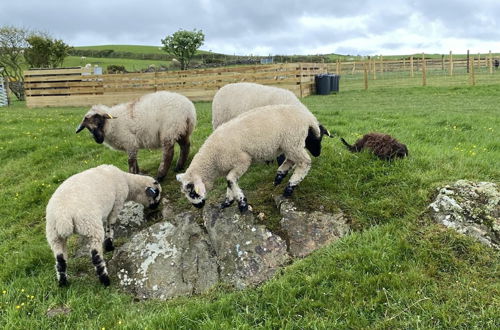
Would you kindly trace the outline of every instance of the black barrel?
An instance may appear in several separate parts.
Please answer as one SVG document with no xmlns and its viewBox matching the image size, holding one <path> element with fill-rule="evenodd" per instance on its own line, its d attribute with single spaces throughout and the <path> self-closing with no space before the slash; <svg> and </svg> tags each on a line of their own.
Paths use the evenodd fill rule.
<svg viewBox="0 0 500 330">
<path fill-rule="evenodd" d="M 316 92 L 316 94 L 321 95 L 327 95 L 330 93 L 331 89 L 330 84 L 331 80 L 328 74 L 320 74 L 315 76 Z"/>
<path fill-rule="evenodd" d="M 330 91 L 335 92 L 339 92 L 339 85 L 340 75 L 334 74 L 329 74 L 330 80 Z"/>
</svg>

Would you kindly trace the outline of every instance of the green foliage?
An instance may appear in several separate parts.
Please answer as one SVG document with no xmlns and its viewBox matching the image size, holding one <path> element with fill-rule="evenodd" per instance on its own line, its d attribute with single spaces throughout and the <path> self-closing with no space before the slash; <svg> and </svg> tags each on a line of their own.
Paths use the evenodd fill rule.
<svg viewBox="0 0 500 330">
<path fill-rule="evenodd" d="M 114 74 L 117 73 L 126 73 L 127 71 L 123 65 L 108 65 L 107 68 L 107 72 L 110 73 Z"/>
<path fill-rule="evenodd" d="M 187 30 L 180 30 L 161 40 L 161 41 L 164 46 L 164 50 L 169 53 L 175 56 L 181 65 L 181 69 L 184 70 L 188 67 L 191 59 L 196 52 L 199 47 L 203 44 L 205 36 L 201 30 L 185 31 Z"/>
<path fill-rule="evenodd" d="M 0 200 L 5 201 L 0 209 L 0 329 L 46 329 L 57 328 L 80 329 L 122 328 L 135 329 L 334 329 L 338 328 L 411 329 L 498 329 L 500 258 L 498 253 L 464 236 L 430 222 L 425 215 L 426 208 L 439 186 L 460 179 L 481 180 L 498 182 L 500 157 L 498 102 L 500 89 L 495 85 L 456 88 L 442 87 L 394 88 L 363 91 L 345 91 L 335 95 L 309 97 L 302 100 L 329 130 L 351 142 L 366 132 L 377 131 L 389 133 L 408 145 L 410 157 L 389 163 L 380 160 L 368 153 L 351 154 L 338 140 L 325 138 L 322 156 L 313 159 L 311 171 L 294 193 L 294 200 L 300 208 L 329 209 L 340 207 L 348 214 L 357 230 L 350 235 L 286 267 L 267 283 L 257 288 L 233 292 L 221 286 L 204 295 L 167 301 L 137 301 L 120 290 L 115 279 L 110 288 L 102 288 L 88 257 L 74 258 L 75 240 L 70 242 L 69 274 L 72 285 L 66 289 L 57 288 L 53 257 L 45 239 L 45 207 L 52 193 L 70 175 L 101 164 L 113 164 L 127 170 L 127 155 L 96 144 L 88 134 L 75 135 L 74 131 L 88 107 L 70 108 L 28 109 L 21 101 L 0 110 Z M 276 165 L 255 164 L 241 179 L 240 183 L 256 213 L 265 212 L 264 224 L 276 230 L 280 219 L 269 196 L 282 192 L 283 185 L 272 187 Z M 191 159 L 211 132 L 211 103 L 196 103 L 198 123 L 192 137 Z M 173 204 L 174 210 L 193 209 L 181 195 L 173 172 L 169 172 L 162 185 L 163 193 Z M 146 173 L 155 174 L 162 152 L 142 150 L 139 155 L 140 168 Z M 225 183 L 222 179 L 209 194 L 210 202 L 221 201 L 225 192 Z M 61 312 L 51 318 L 47 314 Z"/>
<path fill-rule="evenodd" d="M 61 66 L 65 58 L 68 54 L 71 47 L 66 44 L 61 40 L 54 40 L 46 36 L 40 35 L 32 35 L 27 38 L 28 46 L 25 50 L 24 55 L 27 62 L 30 68 L 53 68 Z"/>
<path fill-rule="evenodd" d="M 9 86 L 11 90 L 15 95 L 18 100 L 25 100 L 24 83 L 24 78 L 23 73 L 25 61 L 23 54 L 24 49 L 27 47 L 27 38 L 31 32 L 26 29 L 12 26 L 2 26 L 0 29 L 0 74 L 10 82 Z"/>
</svg>

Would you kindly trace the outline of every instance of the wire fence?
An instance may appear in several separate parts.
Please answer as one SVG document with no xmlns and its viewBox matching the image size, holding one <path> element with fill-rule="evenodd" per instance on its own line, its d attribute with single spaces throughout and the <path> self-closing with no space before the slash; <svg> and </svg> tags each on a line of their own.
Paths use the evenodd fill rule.
<svg viewBox="0 0 500 330">
<path fill-rule="evenodd" d="M 444 86 L 489 85 L 500 84 L 500 76 L 499 59 L 491 54 L 472 56 L 465 58 L 453 59 L 453 55 L 437 57 L 432 57 L 425 55 L 397 60 L 386 60 L 382 57 L 371 58 L 364 61 L 348 62 L 339 62 L 326 65 L 329 73 L 339 74 L 341 78 L 341 90 L 352 90 L 393 87 Z"/>
</svg>

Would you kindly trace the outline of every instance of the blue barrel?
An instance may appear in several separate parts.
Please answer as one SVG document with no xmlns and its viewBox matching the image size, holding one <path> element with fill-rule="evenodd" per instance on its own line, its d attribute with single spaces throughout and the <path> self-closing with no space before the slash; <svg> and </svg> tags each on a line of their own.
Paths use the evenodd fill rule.
<svg viewBox="0 0 500 330">
<path fill-rule="evenodd" d="M 334 74 L 329 74 L 330 80 L 330 91 L 333 92 L 339 92 L 339 85 L 340 75 Z"/>
<path fill-rule="evenodd" d="M 330 87 L 331 80 L 328 74 L 320 74 L 315 76 L 316 92 L 316 94 L 321 95 L 326 95 L 330 94 L 331 90 L 331 85 Z"/>
</svg>

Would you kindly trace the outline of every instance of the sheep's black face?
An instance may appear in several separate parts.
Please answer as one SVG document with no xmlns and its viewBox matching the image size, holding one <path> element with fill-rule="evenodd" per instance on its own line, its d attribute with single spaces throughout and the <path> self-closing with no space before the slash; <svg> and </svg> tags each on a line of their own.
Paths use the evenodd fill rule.
<svg viewBox="0 0 500 330">
<path fill-rule="evenodd" d="M 101 144 L 103 143 L 105 138 L 104 129 L 105 124 L 107 119 L 112 118 L 112 117 L 108 115 L 104 115 L 96 113 L 91 114 L 87 114 L 75 132 L 78 133 L 86 128 L 91 132 L 96 143 Z"/>
<path fill-rule="evenodd" d="M 145 191 L 146 195 L 148 198 L 149 204 L 149 208 L 151 209 L 155 209 L 159 206 L 160 202 L 160 197 L 161 187 L 157 181 L 154 181 L 153 186 L 147 187 Z"/>
<path fill-rule="evenodd" d="M 395 152 L 394 151 L 393 156 L 399 158 L 403 158 L 407 156 L 408 156 L 408 150 L 406 146 L 407 145 L 402 144 L 398 143 L 400 144 L 397 144 Z"/>
</svg>

